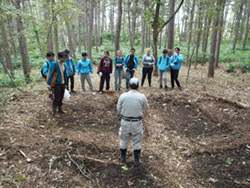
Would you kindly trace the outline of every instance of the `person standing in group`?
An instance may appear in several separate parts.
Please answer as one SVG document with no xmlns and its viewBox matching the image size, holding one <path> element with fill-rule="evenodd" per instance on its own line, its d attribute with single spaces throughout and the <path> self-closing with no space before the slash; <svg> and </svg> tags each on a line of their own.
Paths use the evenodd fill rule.
<svg viewBox="0 0 250 188">
<path fill-rule="evenodd" d="M 135 54 L 135 50 L 133 47 L 130 52 L 131 52 L 131 54 L 126 56 L 124 60 L 124 67 L 127 68 L 126 71 L 126 87 L 127 91 L 129 87 L 129 81 L 132 77 L 133 78 L 135 71 L 139 65 L 139 62 L 137 56 L 133 55 Z"/>
<path fill-rule="evenodd" d="M 167 55 L 168 52 L 165 48 L 163 51 L 163 56 L 160 57 L 157 62 L 157 66 L 159 71 L 159 79 L 160 89 L 161 89 L 163 85 L 162 84 L 162 78 L 164 81 L 165 88 L 166 92 L 168 90 L 167 81 L 167 70 L 170 66 L 171 62 L 171 57 L 170 59 Z"/>
<path fill-rule="evenodd" d="M 70 51 L 66 49 L 65 52 L 67 56 L 67 58 L 65 62 L 63 63 L 66 65 L 66 69 L 68 77 L 67 76 L 68 81 L 67 88 L 69 89 L 70 89 L 71 94 L 72 93 L 76 93 L 76 91 L 74 89 L 74 75 L 76 74 L 76 70 L 75 63 L 72 57 L 70 57 Z M 69 79 L 71 83 L 71 87 L 69 88 Z"/>
<path fill-rule="evenodd" d="M 83 52 L 85 53 L 82 53 L 82 59 L 78 61 L 77 68 L 78 72 L 78 76 L 80 75 L 81 84 L 82 88 L 82 94 L 84 94 L 86 93 L 85 84 L 85 80 L 87 80 L 87 81 L 92 93 L 92 95 L 95 95 L 91 78 L 93 73 L 93 68 L 92 63 L 90 59 L 87 59 L 87 53 Z"/>
<path fill-rule="evenodd" d="M 52 107 L 53 113 L 53 117 L 54 115 L 55 117 L 57 108 L 59 113 L 62 114 L 64 113 L 62 109 L 62 105 L 63 105 L 62 101 L 64 96 L 64 92 L 67 85 L 67 76 L 66 67 L 64 63 L 62 63 L 66 60 L 67 56 L 65 52 L 59 52 L 58 55 L 58 60 L 54 63 L 51 66 L 49 72 L 47 84 L 49 85 L 49 88 L 54 88 L 54 99 Z"/>
<path fill-rule="evenodd" d="M 46 56 L 47 58 L 46 62 L 43 64 L 42 69 L 42 75 L 46 80 L 49 72 L 49 69 L 54 62 L 55 64 L 54 55 L 55 57 L 54 53 L 49 51 Z"/>
<path fill-rule="evenodd" d="M 178 48 L 175 48 L 175 52 L 173 56 L 171 58 L 172 61 L 170 65 L 171 69 L 171 81 L 172 89 L 174 89 L 174 83 L 175 81 L 180 91 L 182 91 L 182 88 L 178 79 L 179 71 L 181 67 L 183 60 L 183 56 L 184 55 L 180 54 L 180 48 L 176 47 Z"/>
<path fill-rule="evenodd" d="M 139 80 L 136 78 L 132 78 L 129 82 L 129 87 L 130 91 L 122 94 L 119 98 L 117 105 L 117 109 L 120 114 L 122 115 L 121 126 L 119 130 L 120 142 L 120 161 L 122 162 L 126 162 L 126 153 L 130 137 L 131 136 L 132 137 L 134 154 L 134 165 L 136 166 L 140 164 L 141 140 L 142 142 L 143 134 L 143 123 L 142 118 L 144 110 L 148 109 L 149 105 L 147 99 L 145 95 L 140 93 L 137 91 L 139 87 Z"/>
<path fill-rule="evenodd" d="M 149 49 L 151 48 L 147 48 L 147 51 L 146 49 L 147 54 L 143 56 L 142 62 L 143 66 L 142 71 L 142 75 L 141 86 L 143 86 L 146 76 L 148 76 L 148 81 L 149 87 L 151 87 L 151 83 L 153 68 L 154 68 L 155 60 L 154 56 L 150 55 L 151 50 Z"/>
<path fill-rule="evenodd" d="M 117 55 L 114 61 L 115 69 L 115 90 L 119 92 L 121 87 L 123 74 L 123 66 L 124 60 L 122 56 L 122 53 L 119 49 L 117 52 Z"/>
<path fill-rule="evenodd" d="M 53 52 L 47 52 L 47 61 L 43 64 L 42 71 L 42 75 L 46 82 L 47 82 L 49 73 L 49 70 L 52 65 L 53 64 L 55 63 L 54 56 L 55 56 Z M 53 88 L 49 88 L 48 91 L 49 89 L 49 98 L 52 102 L 53 100 L 53 92 L 54 94 Z"/>
<path fill-rule="evenodd" d="M 100 82 L 99 93 L 101 94 L 103 93 L 103 89 L 105 80 L 106 80 L 106 90 L 109 90 L 110 88 L 110 79 L 112 75 L 112 60 L 109 56 L 109 51 L 105 51 L 104 53 L 104 57 L 102 58 L 101 58 L 98 69 L 97 73 L 99 74 L 100 78 Z"/>
</svg>

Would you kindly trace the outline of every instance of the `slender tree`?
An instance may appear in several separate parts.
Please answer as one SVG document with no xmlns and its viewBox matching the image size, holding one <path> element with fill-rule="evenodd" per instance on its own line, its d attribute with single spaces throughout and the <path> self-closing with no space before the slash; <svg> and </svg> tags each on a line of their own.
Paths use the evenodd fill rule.
<svg viewBox="0 0 250 188">
<path fill-rule="evenodd" d="M 115 54 L 120 48 L 120 35 L 121 29 L 122 13 L 122 0 L 119 0 L 118 3 L 118 16 L 116 28 L 116 32 L 115 47 Z"/>
</svg>

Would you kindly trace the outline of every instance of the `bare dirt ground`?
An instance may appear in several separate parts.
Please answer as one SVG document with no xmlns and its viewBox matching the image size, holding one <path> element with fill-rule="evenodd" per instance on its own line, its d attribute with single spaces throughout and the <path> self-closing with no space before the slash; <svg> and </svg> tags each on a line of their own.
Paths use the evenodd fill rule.
<svg viewBox="0 0 250 188">
<path fill-rule="evenodd" d="M 180 73 L 180 80 L 184 88 L 183 93 L 177 90 L 166 91 L 158 89 L 157 78 L 153 78 L 153 87 L 149 88 L 146 82 L 140 91 L 147 96 L 151 107 L 146 113 L 144 120 L 145 135 L 142 146 L 141 164 L 138 168 L 133 166 L 133 156 L 131 146 L 128 152 L 128 160 L 126 164 L 122 164 L 118 161 L 119 155 L 119 140 L 118 133 L 120 117 L 116 110 L 116 103 L 121 93 L 114 93 L 91 95 L 81 95 L 80 84 L 77 79 L 76 84 L 77 94 L 72 95 L 70 102 L 65 102 L 64 109 L 66 114 L 62 116 L 57 115 L 54 119 L 51 115 L 51 103 L 48 99 L 44 82 L 36 83 L 25 88 L 28 94 L 16 93 L 13 102 L 1 107 L 0 134 L 0 187 L 47 188 L 92 187 L 113 188 L 142 187 L 163 188 L 246 188 L 250 186 L 250 75 L 246 74 L 236 77 L 225 72 L 223 68 L 216 70 L 214 79 L 206 79 L 206 67 L 200 67 L 196 70 L 192 69 L 188 85 L 185 84 L 187 68 L 183 67 Z M 99 77 L 95 75 L 94 85 L 97 90 L 99 84 Z M 135 76 L 141 77 L 139 69 Z"/>
</svg>

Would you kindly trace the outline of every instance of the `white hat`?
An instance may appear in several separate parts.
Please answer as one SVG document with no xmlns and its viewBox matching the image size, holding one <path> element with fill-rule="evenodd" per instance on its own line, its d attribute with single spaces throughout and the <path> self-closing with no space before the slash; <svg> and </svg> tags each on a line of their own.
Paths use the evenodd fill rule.
<svg viewBox="0 0 250 188">
<path fill-rule="evenodd" d="M 139 81 L 138 78 L 131 78 L 129 81 L 129 85 L 134 85 L 132 84 L 139 85 Z"/>
</svg>

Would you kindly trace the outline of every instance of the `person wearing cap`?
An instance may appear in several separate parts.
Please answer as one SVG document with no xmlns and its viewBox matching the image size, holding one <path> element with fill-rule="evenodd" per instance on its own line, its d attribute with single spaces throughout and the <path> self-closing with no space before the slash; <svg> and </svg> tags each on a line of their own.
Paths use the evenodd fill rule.
<svg viewBox="0 0 250 188">
<path fill-rule="evenodd" d="M 140 164 L 141 141 L 142 141 L 143 135 L 143 123 L 142 121 L 143 111 L 149 108 L 149 105 L 147 99 L 145 95 L 140 93 L 137 91 L 139 87 L 139 81 L 137 78 L 133 78 L 129 80 L 129 92 L 124 93 L 120 96 L 117 104 L 117 108 L 118 112 L 122 115 L 121 124 L 119 131 L 120 141 L 120 161 L 122 162 L 126 162 L 126 153 L 130 137 L 131 136 L 132 137 L 134 154 L 134 165 L 136 166 Z"/>
<path fill-rule="evenodd" d="M 77 68 L 78 72 L 78 76 L 80 76 L 81 83 L 82 89 L 82 94 L 84 94 L 86 93 L 85 84 L 85 80 L 87 80 L 87 81 L 92 93 L 92 95 L 95 95 L 91 78 L 93 73 L 93 68 L 92 63 L 90 59 L 87 59 L 87 53 L 85 52 L 83 53 L 82 54 L 82 59 L 78 61 Z"/>
<path fill-rule="evenodd" d="M 160 57 L 157 62 L 157 66 L 159 71 L 159 78 L 160 90 L 162 87 L 162 79 L 164 80 L 165 90 L 168 90 L 167 81 L 167 70 L 170 66 L 170 64 L 172 60 L 167 55 L 168 52 L 165 48 L 163 51 L 163 56 Z"/>
<path fill-rule="evenodd" d="M 183 55 L 178 52 L 180 52 L 180 48 L 176 47 L 178 48 L 175 48 L 175 52 L 173 56 L 171 58 L 172 61 L 170 65 L 171 69 L 171 81 L 172 89 L 174 89 L 174 83 L 175 81 L 180 91 L 182 91 L 182 88 L 178 79 L 179 71 L 181 67 L 183 60 Z"/>
<path fill-rule="evenodd" d="M 129 87 L 129 81 L 132 77 L 133 78 L 135 71 L 139 65 L 139 62 L 137 56 L 135 56 L 135 50 L 133 47 L 130 52 L 131 52 L 130 55 L 127 55 L 124 60 L 124 66 L 126 69 L 126 89 L 130 88 Z"/>
<path fill-rule="evenodd" d="M 155 60 L 154 56 L 150 54 L 151 50 L 150 48 L 147 48 L 146 53 L 147 51 L 147 54 L 143 56 L 142 62 L 143 66 L 142 71 L 142 76 L 141 85 L 142 87 L 146 78 L 147 75 L 148 77 L 148 83 L 149 87 L 151 87 L 151 83 L 153 70 L 154 68 Z"/>
</svg>

